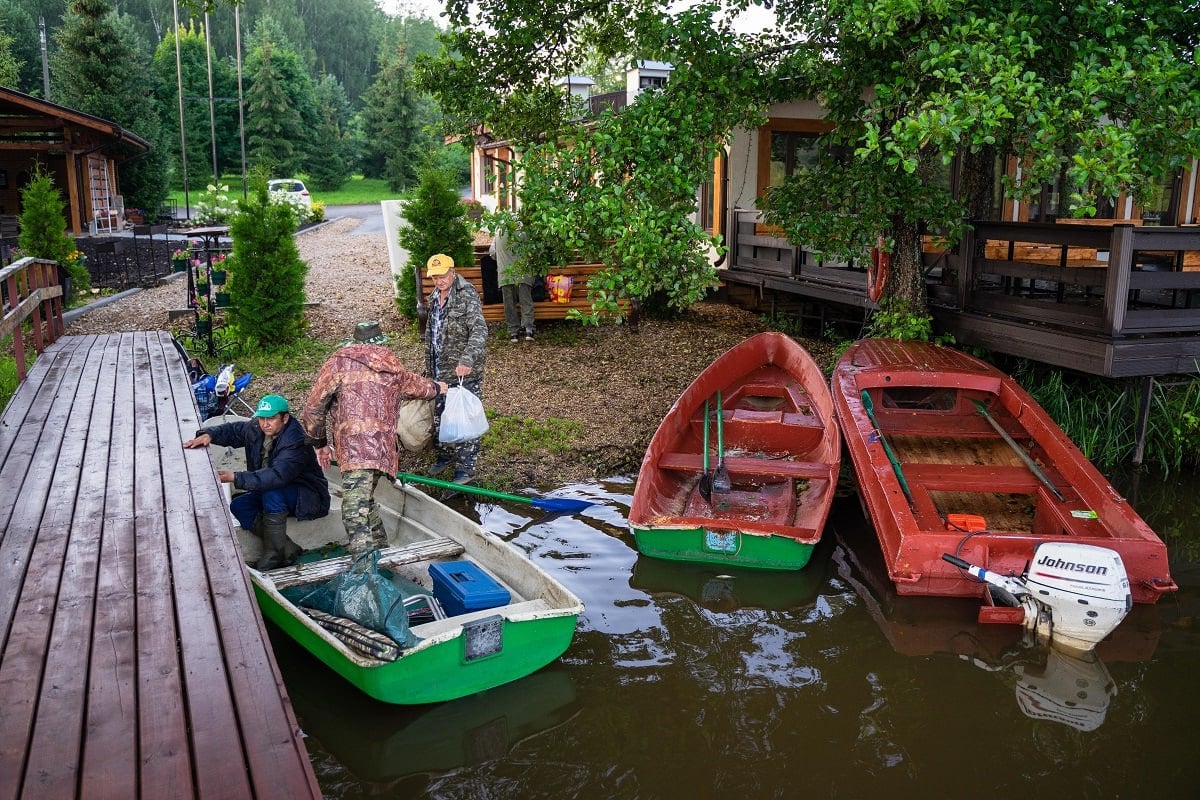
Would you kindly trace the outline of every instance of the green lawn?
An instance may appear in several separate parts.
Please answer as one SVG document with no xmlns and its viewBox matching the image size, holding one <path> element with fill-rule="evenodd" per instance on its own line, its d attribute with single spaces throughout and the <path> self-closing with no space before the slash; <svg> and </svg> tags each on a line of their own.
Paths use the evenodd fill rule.
<svg viewBox="0 0 1200 800">
<path fill-rule="evenodd" d="M 340 189 L 332 192 L 321 192 L 310 189 L 313 199 L 329 205 L 353 205 L 370 204 L 389 199 L 402 199 L 403 195 L 399 195 L 389 189 L 385 179 L 367 179 L 357 174 Z M 240 177 L 230 176 L 224 179 L 230 188 L 230 196 L 240 197 Z M 182 190 L 172 190 L 169 195 L 169 201 L 182 209 L 185 205 L 184 194 Z M 190 192 L 190 201 L 193 207 L 206 187 L 202 185 L 193 188 Z"/>
</svg>

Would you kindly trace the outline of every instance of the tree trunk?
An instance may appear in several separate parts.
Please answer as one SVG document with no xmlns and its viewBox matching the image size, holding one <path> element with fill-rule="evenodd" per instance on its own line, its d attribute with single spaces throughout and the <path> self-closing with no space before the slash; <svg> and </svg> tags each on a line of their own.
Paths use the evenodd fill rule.
<svg viewBox="0 0 1200 800">
<path fill-rule="evenodd" d="M 923 274 L 921 239 L 917 224 L 893 218 L 891 233 L 894 241 L 894 247 L 891 257 L 890 273 L 885 288 L 885 295 L 901 302 L 913 313 L 919 315 L 927 314 L 927 300 Z"/>
</svg>

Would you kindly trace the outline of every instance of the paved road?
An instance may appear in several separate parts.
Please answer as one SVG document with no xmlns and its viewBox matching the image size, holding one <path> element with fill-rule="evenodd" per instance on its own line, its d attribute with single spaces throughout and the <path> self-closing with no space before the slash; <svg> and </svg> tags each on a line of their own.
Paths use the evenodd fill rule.
<svg viewBox="0 0 1200 800">
<path fill-rule="evenodd" d="M 382 211 L 379 203 L 359 205 L 334 205 L 326 207 L 326 218 L 331 219 L 338 217 L 351 217 L 364 220 L 352 233 L 356 235 L 384 235 Z"/>
</svg>

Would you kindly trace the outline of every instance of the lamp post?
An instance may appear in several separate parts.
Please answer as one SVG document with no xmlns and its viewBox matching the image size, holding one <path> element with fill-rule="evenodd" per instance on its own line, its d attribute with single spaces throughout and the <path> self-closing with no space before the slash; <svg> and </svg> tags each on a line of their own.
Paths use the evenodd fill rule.
<svg viewBox="0 0 1200 800">
<path fill-rule="evenodd" d="M 209 14 L 206 9 L 204 18 L 208 88 L 208 98 L 210 122 L 210 133 L 212 145 L 212 162 L 214 183 L 219 183 L 219 174 L 217 154 L 217 143 L 216 139 L 212 65 L 212 52 L 211 48 Z"/>
</svg>

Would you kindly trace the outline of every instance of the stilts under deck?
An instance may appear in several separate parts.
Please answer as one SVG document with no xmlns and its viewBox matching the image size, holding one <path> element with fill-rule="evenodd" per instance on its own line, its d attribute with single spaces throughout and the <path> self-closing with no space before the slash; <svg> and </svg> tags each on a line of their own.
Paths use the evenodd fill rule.
<svg viewBox="0 0 1200 800">
<path fill-rule="evenodd" d="M 184 367 L 168 333 L 142 333 L 62 338 L 41 355 L 0 419 L 0 799 L 78 797 L 129 798 L 319 798 L 320 792 L 246 576 L 222 495 L 205 450 L 185 451 L 180 444 L 197 428 L 197 415 Z"/>
</svg>

